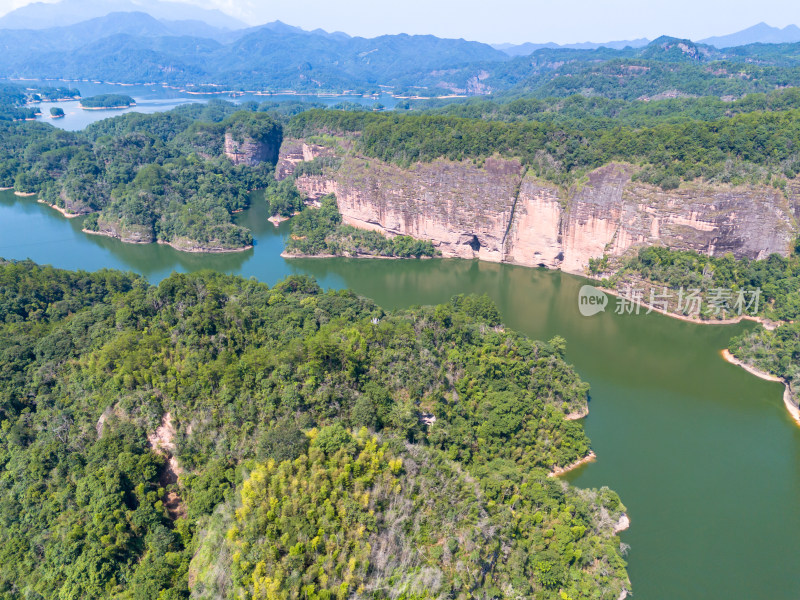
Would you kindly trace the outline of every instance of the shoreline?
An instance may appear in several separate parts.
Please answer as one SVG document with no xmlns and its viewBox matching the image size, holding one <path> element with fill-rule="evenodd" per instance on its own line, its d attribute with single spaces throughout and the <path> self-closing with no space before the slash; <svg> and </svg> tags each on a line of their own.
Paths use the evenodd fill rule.
<svg viewBox="0 0 800 600">
<path fill-rule="evenodd" d="M 55 205 L 47 203 L 47 202 L 41 199 L 38 199 L 37 202 L 57 211 L 61 214 L 66 218 L 70 219 L 79 217 L 84 215 L 82 215 L 68 212 L 64 209 Z"/>
<path fill-rule="evenodd" d="M 146 242 L 131 240 L 124 240 L 119 236 L 115 234 L 103 231 L 99 231 L 89 230 L 85 228 L 82 228 L 81 231 L 86 234 L 90 235 L 94 235 L 116 239 L 123 243 L 134 244 L 138 245 L 147 244 L 153 242 Z"/>
<path fill-rule="evenodd" d="M 743 321 L 751 321 L 761 324 L 766 330 L 775 330 L 779 324 L 763 317 L 747 315 L 740 315 L 734 318 L 714 320 L 707 320 L 697 319 L 663 310 L 652 306 L 644 302 L 638 302 L 639 306 L 648 310 L 652 313 L 656 313 L 679 320 L 699 325 L 733 325 L 741 323 Z M 597 290 L 619 298 L 624 297 L 622 293 L 616 290 L 594 286 Z M 600 281 L 598 279 L 588 278 L 593 281 Z"/>
<path fill-rule="evenodd" d="M 84 228 L 80 231 L 89 235 L 96 235 L 118 240 L 122 243 L 128 244 L 143 245 L 154 243 L 160 245 L 165 245 L 170 247 L 177 251 L 195 254 L 216 254 L 235 253 L 242 252 L 253 249 L 253 245 L 246 246 L 241 248 L 229 249 L 216 248 L 208 249 L 203 249 L 193 248 L 189 249 L 178 246 L 171 242 L 167 242 L 162 240 L 156 240 L 153 242 L 129 240 L 124 240 L 119 236 L 115 234 L 107 232 L 89 230 Z"/>
<path fill-rule="evenodd" d="M 14 195 L 18 197 L 31 197 L 36 195 L 36 193 L 34 192 L 26 192 L 14 191 Z"/>
<path fill-rule="evenodd" d="M 128 105 L 114 106 L 89 107 L 87 107 L 80 104 L 80 108 L 84 110 L 110 110 L 123 109 L 130 108 L 136 106 L 136 102 Z"/>
<path fill-rule="evenodd" d="M 586 407 L 578 411 L 574 411 L 566 414 L 563 418 L 568 421 L 573 421 L 582 419 L 589 415 L 589 408 L 587 403 Z"/>
<path fill-rule="evenodd" d="M 595 461 L 597 457 L 594 451 L 590 451 L 585 457 L 563 467 L 555 467 L 548 473 L 548 477 L 558 477 L 575 469 L 585 464 Z"/>
<path fill-rule="evenodd" d="M 738 359 L 730 353 L 729 349 L 723 349 L 720 353 L 723 359 L 727 362 L 740 367 L 752 375 L 764 380 L 774 382 L 781 382 L 784 386 L 783 401 L 787 411 L 798 426 L 800 426 L 800 408 L 797 407 L 792 400 L 792 395 L 790 385 L 785 379 L 760 370 Z"/>
<path fill-rule="evenodd" d="M 266 219 L 270 222 L 276 227 L 277 227 L 283 222 L 290 220 L 290 217 L 287 217 L 279 215 L 274 215 Z"/>
<path fill-rule="evenodd" d="M 350 255 L 316 254 L 300 254 L 290 253 L 285 250 L 279 255 L 283 258 L 288 259 L 295 258 L 310 259 L 317 258 L 321 259 L 332 258 L 370 259 L 389 260 L 425 260 L 434 258 L 436 257 L 425 256 L 415 257 L 387 256 L 366 254 Z"/>
<path fill-rule="evenodd" d="M 172 242 L 168 242 L 161 240 L 156 240 L 156 243 L 160 245 L 165 245 L 170 247 L 177 251 L 195 254 L 220 254 L 244 252 L 253 249 L 255 245 L 249 245 L 244 247 L 227 249 L 221 248 L 186 248 L 178 246 Z"/>
<path fill-rule="evenodd" d="M 617 523 L 614 527 L 614 533 L 617 534 L 630 528 L 630 519 L 627 513 L 622 513 Z"/>
<path fill-rule="evenodd" d="M 124 87 L 131 87 L 135 86 L 146 87 L 151 86 L 169 90 L 174 90 L 193 95 L 206 96 L 232 95 L 238 97 L 249 94 L 257 96 L 296 96 L 346 98 L 360 98 L 378 100 L 384 95 L 395 99 L 430 100 L 439 99 L 468 98 L 467 94 L 450 94 L 431 96 L 411 96 L 384 91 L 378 94 L 372 94 L 356 93 L 349 90 L 339 91 L 325 91 L 311 90 L 307 91 L 289 90 L 240 90 L 222 89 L 211 91 L 200 91 L 191 89 L 191 86 L 170 84 L 166 82 L 139 82 L 129 83 L 102 81 L 83 79 L 45 78 L 13 78 L 7 77 L 2 79 L 13 82 L 21 82 L 52 81 L 68 83 L 91 83 Z M 209 87 L 224 88 L 224 84 L 204 84 Z M 70 101 L 79 100 L 79 98 L 62 99 L 54 101 Z M 53 102 L 51 99 L 44 102 Z"/>
</svg>

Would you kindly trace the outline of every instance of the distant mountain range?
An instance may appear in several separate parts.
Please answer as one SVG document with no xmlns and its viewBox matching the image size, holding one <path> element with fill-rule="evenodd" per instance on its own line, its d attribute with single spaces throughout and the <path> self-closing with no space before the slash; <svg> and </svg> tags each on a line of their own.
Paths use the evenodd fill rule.
<svg viewBox="0 0 800 600">
<path fill-rule="evenodd" d="M 529 42 L 521 44 L 492 44 L 493 47 L 504 52 L 510 56 L 524 56 L 529 55 L 538 50 L 543 49 L 551 49 L 562 48 L 567 49 L 590 50 L 597 49 L 603 47 L 620 50 L 627 47 L 634 48 L 641 48 L 651 42 L 646 37 L 633 40 L 625 40 L 600 43 L 589 42 L 566 44 L 557 44 L 552 42 L 546 43 L 533 43 Z"/>
<path fill-rule="evenodd" d="M 218 10 L 207 9 L 181 2 L 172 2 L 161 0 L 61 0 L 54 3 L 35 2 L 12 11 L 0 18 L 0 29 L 45 29 L 54 27 L 71 25 L 98 17 L 102 17 L 114 12 L 144 12 L 159 20 L 174 21 L 200 21 L 213 27 L 232 30 L 246 28 L 245 23 Z"/>
<path fill-rule="evenodd" d="M 503 93 L 550 97 L 577 94 L 626 99 L 651 99 L 706 95 L 735 98 L 747 93 L 768 91 L 800 79 L 800 29 L 792 26 L 780 30 L 764 24 L 702 43 L 668 37 L 617 41 L 605 43 L 496 45 L 424 35 L 386 35 L 373 38 L 352 37 L 343 32 L 308 31 L 278 21 L 251 28 L 222 13 L 175 2 L 152 0 L 63 0 L 54 4 L 35 4 L 10 12 L 0 22 L 0 78 L 90 80 L 129 84 L 152 83 L 184 87 L 191 91 L 246 91 L 340 93 L 373 93 L 388 91 L 408 97 L 469 96 Z M 107 13 L 79 22 L 69 22 L 92 13 Z M 54 20 L 62 21 L 58 26 L 41 28 Z M 142 10 L 107 11 L 122 7 Z"/>
<path fill-rule="evenodd" d="M 731 34 L 703 39 L 698 42 L 721 49 L 758 43 L 771 44 L 791 43 L 800 42 L 800 29 L 795 25 L 790 25 L 782 29 L 770 26 L 763 22 L 746 29 Z M 639 39 L 614 41 L 599 43 L 591 42 L 564 44 L 549 43 L 497 44 L 492 44 L 493 47 L 504 52 L 510 56 L 518 56 L 529 55 L 537 50 L 545 48 L 552 49 L 558 48 L 571 49 L 597 49 L 602 47 L 621 50 L 627 47 L 634 48 L 642 48 L 652 41 L 644 37 Z"/>
<path fill-rule="evenodd" d="M 219 10 L 202 8 L 192 4 L 162 0 L 60 0 L 54 3 L 35 2 L 14 10 L 0 18 L 0 29 L 20 29 L 39 30 L 68 26 L 116 13 L 145 13 L 164 24 L 160 32 L 150 24 L 146 25 L 147 31 L 141 35 L 184 35 L 209 38 L 224 42 L 240 37 L 250 31 L 265 27 L 277 32 L 313 34 L 340 40 L 351 39 L 348 34 L 341 32 L 330 33 L 320 29 L 308 31 L 276 21 L 258 28 L 249 26 L 243 22 Z M 800 28 L 795 25 L 790 25 L 782 29 L 762 23 L 731 34 L 703 39 L 697 42 L 721 49 L 757 43 L 772 44 L 800 42 Z M 651 42 L 647 37 L 627 40 L 557 44 L 552 42 L 542 43 L 527 42 L 520 44 L 491 44 L 492 47 L 510 56 L 527 56 L 540 49 L 560 49 L 593 50 L 602 47 L 619 50 L 627 48 L 642 48 Z M 136 17 L 137 23 L 131 25 L 126 33 L 137 35 L 135 28 L 141 19 Z M 118 28 L 111 28 L 114 33 L 124 33 Z M 230 32 L 238 32 L 232 37 Z"/>
<path fill-rule="evenodd" d="M 340 32 L 308 31 L 276 21 L 259 27 L 230 30 L 219 28 L 199 20 L 159 20 L 144 12 L 116 12 L 71 25 L 40 29 L 5 29 L 0 35 L 0 77 L 86 79 L 120 83 L 161 83 L 176 85 L 220 84 L 233 89 L 378 92 L 381 85 L 402 89 L 438 87 L 440 77 L 445 79 L 439 93 L 482 91 L 478 72 L 471 84 L 466 75 L 453 84 L 452 69 L 469 64 L 503 62 L 510 57 L 486 44 L 428 36 L 390 35 L 369 39 L 350 36 Z"/>
<path fill-rule="evenodd" d="M 734 47 L 757 43 L 770 44 L 792 43 L 800 42 L 800 29 L 795 25 L 790 25 L 782 29 L 776 27 L 772 27 L 763 22 L 756 25 L 738 32 L 727 35 L 707 38 L 699 41 L 703 43 L 719 48 L 725 48 Z"/>
</svg>

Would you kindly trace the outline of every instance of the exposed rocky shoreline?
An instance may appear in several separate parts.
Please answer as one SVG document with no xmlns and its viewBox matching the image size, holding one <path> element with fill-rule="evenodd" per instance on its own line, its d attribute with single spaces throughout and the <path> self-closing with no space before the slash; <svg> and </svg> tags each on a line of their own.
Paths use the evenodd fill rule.
<svg viewBox="0 0 800 600">
<path fill-rule="evenodd" d="M 168 246 L 178 251 L 190 253 L 195 253 L 218 254 L 242 252 L 253 249 L 253 245 L 237 248 L 210 247 L 199 245 L 192 245 L 185 242 L 157 240 L 154 242 L 147 240 L 122 239 L 119 235 L 108 231 L 96 231 L 83 228 L 81 232 L 91 235 L 101 236 L 119 240 L 123 243 L 138 244 L 144 244 L 155 243 Z"/>
<path fill-rule="evenodd" d="M 704 319 L 691 317 L 658 308 L 642 301 L 638 303 L 641 308 L 646 310 L 679 320 L 699 325 L 732 325 L 737 324 L 743 321 L 749 321 L 761 324 L 765 329 L 774 330 L 779 324 L 767 318 L 742 314 L 733 318 L 723 319 Z M 597 286 L 598 290 L 616 297 L 624 297 L 623 293 L 611 288 L 604 288 Z M 599 283 L 599 279 L 593 279 Z"/>
<path fill-rule="evenodd" d="M 79 217 L 84 215 L 69 212 L 65 209 L 53 204 L 51 204 L 39 198 L 38 202 L 47 206 L 57 211 L 61 214 L 66 218 L 70 219 Z"/>
<path fill-rule="evenodd" d="M 80 108 L 84 110 L 110 110 L 123 109 L 130 108 L 136 106 L 135 101 L 134 103 L 116 106 L 87 107 L 80 104 Z"/>
<path fill-rule="evenodd" d="M 295 253 L 284 251 L 279 255 L 283 258 L 291 259 L 292 258 L 347 258 L 371 259 L 392 260 L 423 260 L 433 258 L 426 256 L 415 257 L 389 256 L 385 256 L 373 254 L 357 254 L 353 255 L 347 254 L 311 254 Z"/>
<path fill-rule="evenodd" d="M 782 383 L 784 387 L 783 401 L 786 408 L 796 424 L 800 425 L 800 408 L 793 402 L 791 388 L 788 382 L 784 379 L 767 372 L 762 371 L 751 365 L 737 358 L 727 349 L 722 349 L 721 355 L 725 361 L 740 367 L 756 377 L 769 381 Z"/>
<path fill-rule="evenodd" d="M 583 465 L 595 461 L 597 457 L 594 451 L 590 451 L 588 455 L 583 458 L 563 467 L 554 467 L 547 476 L 554 477 L 558 477 Z"/>
</svg>

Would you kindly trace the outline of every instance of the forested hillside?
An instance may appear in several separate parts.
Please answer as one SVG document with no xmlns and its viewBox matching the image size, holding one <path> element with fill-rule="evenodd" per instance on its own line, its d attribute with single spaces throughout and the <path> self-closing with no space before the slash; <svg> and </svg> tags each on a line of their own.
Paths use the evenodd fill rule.
<svg viewBox="0 0 800 600">
<path fill-rule="evenodd" d="M 307 210 L 294 217 L 291 221 L 291 233 L 286 242 L 286 255 L 313 256 L 387 257 L 408 258 L 432 257 L 438 254 L 431 242 L 427 240 L 420 240 L 404 235 L 387 237 L 376 231 L 366 230 L 343 224 L 335 196 L 329 195 L 320 199 L 320 210 Z"/>
<path fill-rule="evenodd" d="M 27 263 L 0 263 L 0 592 L 3 598 L 264 598 L 617 598 L 627 581 L 615 528 L 624 507 L 610 490 L 577 490 L 546 474 L 586 455 L 590 447 L 580 424 L 564 416 L 585 406 L 588 387 L 563 360 L 564 341 L 534 342 L 501 327 L 496 309 L 486 297 L 457 297 L 447 304 L 389 313 L 347 291 L 324 292 L 311 280 L 294 276 L 271 288 L 255 281 L 211 273 L 173 275 L 154 288 L 138 277 L 117 272 L 71 273 Z"/>
<path fill-rule="evenodd" d="M 582 119 L 581 114 L 594 112 L 593 101 L 573 100 L 578 106 L 571 117 L 553 118 L 554 112 L 531 108 L 531 118 L 503 120 L 432 115 L 416 115 L 310 110 L 293 117 L 286 129 L 288 136 L 301 137 L 332 133 L 352 137 L 356 148 L 365 155 L 406 166 L 414 162 L 445 158 L 458 161 L 468 159 L 478 162 L 495 154 L 519 159 L 539 176 L 560 184 L 572 184 L 588 171 L 613 161 L 630 162 L 644 167 L 635 177 L 667 189 L 676 187 L 683 181 L 700 178 L 713 183 L 766 183 L 780 187 L 800 172 L 800 111 L 796 107 L 796 93 L 792 91 L 786 100 L 787 109 L 767 110 L 767 101 L 751 100 L 754 110 L 707 120 L 661 118 L 647 126 L 624 125 L 615 120 Z M 507 107 L 496 107 L 502 113 Z M 515 105 L 521 110 L 525 103 Z"/>
<path fill-rule="evenodd" d="M 274 183 L 273 169 L 282 137 L 280 124 L 265 112 L 239 111 L 230 103 L 188 106 L 171 112 L 151 115 L 130 114 L 96 123 L 81 132 L 68 132 L 40 123 L 0 123 L 0 187 L 13 187 L 17 192 L 37 194 L 41 200 L 70 214 L 90 214 L 84 224 L 85 229 L 133 242 L 166 242 L 183 249 L 228 250 L 242 248 L 252 244 L 252 234 L 232 222 L 232 214 L 248 206 L 250 190 L 267 188 Z M 235 165 L 229 154 L 242 145 L 252 149 L 254 159 Z M 291 198 L 274 207 L 277 212 L 289 214 L 301 206 L 301 198 Z"/>
<path fill-rule="evenodd" d="M 77 89 L 72 89 L 64 87 L 46 87 L 36 86 L 31 88 L 9 83 L 0 83 L 0 122 L 33 119 L 42 113 L 36 104 L 40 101 L 49 101 L 63 99 L 76 99 L 81 95 Z"/>
<path fill-rule="evenodd" d="M 121 94 L 101 94 L 81 99 L 80 104 L 83 108 L 89 108 L 93 109 L 104 108 L 120 108 L 132 106 L 136 103 L 133 98 L 129 96 Z"/>
<path fill-rule="evenodd" d="M 686 301 L 681 308 L 677 293 L 681 289 L 688 293 L 695 289 L 706 301 L 699 316 L 711 320 L 737 317 L 737 311 L 752 317 L 764 318 L 775 323 L 775 327 L 766 328 L 760 327 L 729 340 L 729 349 L 735 357 L 759 369 L 783 378 L 790 387 L 794 404 L 800 404 L 800 239 L 797 239 L 793 253 L 787 258 L 774 254 L 764 260 L 736 260 L 733 256 L 711 257 L 689 251 L 677 251 L 662 247 L 643 248 L 623 262 L 603 284 L 622 290 L 627 284 L 645 290 L 652 288 L 657 296 L 667 290 L 673 293 L 665 305 L 672 312 L 686 315 L 690 309 Z M 716 295 L 722 300 L 715 305 L 707 301 Z M 740 298 L 745 299 L 741 312 L 735 307 Z M 647 301 L 650 293 L 644 293 L 643 301 Z M 591 265 L 597 269 L 598 262 Z"/>
</svg>

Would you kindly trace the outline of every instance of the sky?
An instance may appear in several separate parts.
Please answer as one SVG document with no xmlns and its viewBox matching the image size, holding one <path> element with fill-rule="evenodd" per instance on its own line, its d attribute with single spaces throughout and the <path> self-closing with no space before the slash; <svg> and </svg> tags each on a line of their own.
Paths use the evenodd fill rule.
<svg viewBox="0 0 800 600">
<path fill-rule="evenodd" d="M 550 42 L 565 43 L 590 41 L 599 42 L 646 37 L 652 39 L 663 34 L 695 40 L 740 30 L 762 21 L 781 27 L 800 22 L 800 4 L 795 0 L 674 0 L 654 2 L 650 0 L 444 0 L 389 0 L 382 2 L 371 0 L 181 0 L 208 8 L 217 8 L 252 25 L 278 20 L 308 29 L 320 28 L 368 37 L 394 33 L 432 34 L 442 37 L 462 38 L 492 43 Z M 30 2 L 27 0 L 0 0 L 0 15 Z"/>
</svg>

